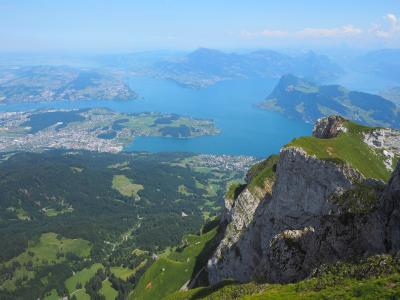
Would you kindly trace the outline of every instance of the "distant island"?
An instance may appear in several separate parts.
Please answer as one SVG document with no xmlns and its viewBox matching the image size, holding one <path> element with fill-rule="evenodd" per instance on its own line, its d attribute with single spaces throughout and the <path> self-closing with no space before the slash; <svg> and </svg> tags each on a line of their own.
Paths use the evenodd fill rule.
<svg viewBox="0 0 400 300">
<path fill-rule="evenodd" d="M 261 50 L 243 54 L 231 53 L 225 53 L 214 49 L 200 48 L 184 56 L 155 63 L 152 69 L 153 75 L 163 78 L 173 80 L 183 85 L 196 88 L 200 88 L 209 86 L 223 80 L 243 78 L 277 78 L 289 72 L 315 80 L 321 81 L 336 78 L 343 73 L 342 68 L 332 61 L 326 56 L 317 54 L 310 52 L 296 56 L 291 56 L 270 50 Z"/>
<path fill-rule="evenodd" d="M 384 126 L 396 128 L 400 128 L 400 112 L 399 107 L 392 102 L 380 96 L 356 91 L 349 91 L 344 87 L 337 85 L 318 85 L 310 81 L 289 74 L 282 77 L 277 85 L 272 92 L 266 99 L 257 106 L 260 108 L 279 112 L 291 118 L 303 119 L 305 121 L 311 123 L 324 116 L 335 114 L 341 115 L 351 120 L 372 126 Z"/>
<path fill-rule="evenodd" d="M 173 114 L 147 113 L 127 114 L 119 113 L 106 109 L 96 108 L 94 109 L 70 110 L 45 110 L 30 112 L 10 112 L 0 113 L 0 152 L 20 150 L 27 151 L 40 151 L 46 149 L 75 149 L 114 153 L 119 152 L 137 136 L 159 136 L 185 138 L 218 134 L 219 130 L 215 127 L 213 121 L 180 116 Z"/>
<path fill-rule="evenodd" d="M 139 97 L 123 80 L 120 76 L 108 72 L 104 72 L 85 68 L 76 68 L 64 66 L 32 66 L 28 67 L 5 68 L 1 70 L 0 89 L 0 103 L 50 102 L 56 101 L 75 100 L 131 100 Z"/>
</svg>

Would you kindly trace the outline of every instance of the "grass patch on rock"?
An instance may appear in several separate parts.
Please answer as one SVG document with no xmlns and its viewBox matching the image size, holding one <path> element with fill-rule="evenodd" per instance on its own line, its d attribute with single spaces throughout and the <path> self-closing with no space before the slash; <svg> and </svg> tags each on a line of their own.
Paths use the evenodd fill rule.
<svg viewBox="0 0 400 300">
<path fill-rule="evenodd" d="M 321 139 L 309 136 L 295 139 L 284 147 L 300 147 L 310 155 L 314 155 L 318 158 L 328 160 L 334 162 L 346 162 L 352 167 L 356 169 L 367 178 L 374 178 L 386 181 L 390 178 L 390 171 L 385 167 L 383 155 L 369 147 L 363 140 L 363 134 L 373 129 L 374 128 L 359 125 L 349 121 L 346 121 L 345 125 L 349 132 L 339 134 L 337 137 L 326 139 Z"/>
</svg>

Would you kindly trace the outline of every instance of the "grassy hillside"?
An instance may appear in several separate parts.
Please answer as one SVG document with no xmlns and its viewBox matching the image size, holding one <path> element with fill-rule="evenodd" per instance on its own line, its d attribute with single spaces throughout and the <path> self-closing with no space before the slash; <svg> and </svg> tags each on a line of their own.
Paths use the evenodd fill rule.
<svg viewBox="0 0 400 300">
<path fill-rule="evenodd" d="M 334 285 L 322 288 L 307 288 L 307 283 L 280 285 L 275 284 L 261 285 L 253 283 L 245 284 L 226 283 L 225 287 L 223 285 L 212 288 L 200 288 L 192 290 L 188 292 L 176 292 L 163 300 L 192 300 L 196 299 L 219 300 L 233 299 L 252 300 L 306 300 L 339 299 L 341 300 L 352 299 L 376 300 L 381 299 L 399 299 L 400 295 L 400 274 L 395 275 L 365 280 L 347 280 L 340 282 L 340 285 Z"/>
<path fill-rule="evenodd" d="M 123 280 L 127 280 L 128 277 L 132 276 L 135 272 L 136 271 L 128 268 L 118 267 L 111 267 L 110 270 L 116 277 L 121 279 Z"/>
<path fill-rule="evenodd" d="M 46 233 L 41 235 L 38 241 L 31 243 L 25 251 L 16 257 L 0 265 L 1 274 L 2 280 L 0 286 L 0 290 L 4 290 L 11 292 L 19 288 L 30 280 L 35 278 L 37 272 L 36 269 L 63 264 L 67 259 L 68 256 L 73 255 L 79 258 L 89 257 L 91 246 L 89 242 L 82 239 L 67 239 L 54 233 Z"/>
<path fill-rule="evenodd" d="M 284 147 L 299 147 L 305 150 L 310 155 L 314 155 L 319 158 L 339 162 L 346 162 L 348 163 L 366 177 L 381 179 L 387 181 L 390 175 L 390 171 L 385 167 L 384 162 L 383 155 L 377 151 L 372 150 L 367 144 L 363 142 L 363 133 L 371 129 L 371 128 L 355 124 L 355 123 L 347 121 L 345 125 L 348 129 L 348 133 L 343 133 L 334 138 L 326 139 L 321 139 L 310 136 L 298 138 L 289 143 Z"/>
<path fill-rule="evenodd" d="M 271 155 L 265 160 L 259 163 L 254 165 L 248 172 L 247 176 L 251 177 L 248 187 L 251 192 L 254 192 L 256 188 L 265 189 L 266 181 L 269 180 L 273 181 L 275 178 L 275 171 L 274 169 L 279 157 L 278 155 Z"/>
<path fill-rule="evenodd" d="M 196 259 L 204 249 L 207 249 L 207 244 L 217 235 L 217 228 L 215 228 L 210 231 L 201 235 L 189 235 L 184 238 L 185 243 L 185 247 L 169 254 L 164 256 L 160 256 L 150 267 L 141 278 L 137 286 L 129 299 L 151 300 L 156 299 L 160 299 L 169 294 L 178 290 L 195 275 L 197 259 Z"/>
<path fill-rule="evenodd" d="M 164 300 L 187 300 L 202 299 L 213 300 L 232 299 L 255 300 L 284 300 L 288 299 L 299 300 L 336 299 L 368 299 L 372 300 L 379 299 L 399 299 L 400 295 L 400 285 L 399 258 L 386 255 L 377 255 L 362 260 L 356 264 L 342 263 L 337 263 L 320 269 L 313 278 L 304 280 L 297 283 L 289 284 L 266 284 L 254 283 L 240 284 L 233 282 L 226 281 L 212 287 L 204 287 L 191 290 L 185 292 L 179 291 L 165 297 Z"/>
<path fill-rule="evenodd" d="M 115 300 L 118 295 L 118 293 L 112 286 L 111 282 L 107 279 L 102 282 L 102 287 L 99 292 L 100 294 L 104 296 L 106 300 Z"/>
<path fill-rule="evenodd" d="M 72 276 L 65 281 L 65 285 L 71 295 L 76 295 L 78 299 L 78 300 L 81 298 L 85 298 L 85 294 L 86 295 L 90 298 L 85 292 L 83 287 L 84 287 L 87 282 L 93 277 L 97 270 L 98 270 L 104 267 L 101 264 L 97 263 L 89 267 L 77 272 Z M 82 287 L 78 288 L 77 286 L 79 283 Z"/>
<path fill-rule="evenodd" d="M 220 213 L 226 183 L 243 178 L 244 172 L 217 166 L 205 167 L 201 156 L 186 154 L 136 154 L 122 153 L 117 155 L 87 152 L 47 151 L 43 153 L 14 153 L 0 154 L 0 238 L 1 242 L 0 261 L 0 299 L 57 298 L 72 292 L 73 286 L 66 287 L 66 279 L 95 263 L 101 263 L 114 290 L 118 290 L 120 297 L 126 296 L 133 288 L 150 263 L 152 253 L 163 253 L 165 249 L 179 245 L 183 236 L 200 230 L 206 218 L 213 218 Z M 88 296 L 84 288 L 74 294 L 77 298 Z M 112 294 L 106 281 L 102 293 Z M 132 201 L 132 197 L 139 189 L 139 197 Z M 224 163 L 236 163 L 226 157 Z M 223 164 L 216 159 L 215 163 Z"/>
<path fill-rule="evenodd" d="M 143 185 L 133 183 L 129 178 L 124 175 L 114 175 L 112 182 L 112 188 L 116 190 L 122 195 L 128 197 L 135 197 L 139 191 L 143 190 L 144 189 Z"/>
</svg>

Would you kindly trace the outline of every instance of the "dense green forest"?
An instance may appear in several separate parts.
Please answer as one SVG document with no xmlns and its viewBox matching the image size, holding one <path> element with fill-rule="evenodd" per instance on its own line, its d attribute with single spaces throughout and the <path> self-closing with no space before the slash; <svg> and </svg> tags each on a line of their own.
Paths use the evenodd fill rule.
<svg viewBox="0 0 400 300">
<path fill-rule="evenodd" d="M 68 294 L 71 298 L 86 299 L 90 296 L 95 299 L 124 298 L 134 287 L 140 276 L 151 263 L 155 255 L 160 255 L 179 244 L 185 234 L 198 232 L 204 223 L 219 213 L 226 186 L 231 182 L 242 178 L 244 172 L 196 165 L 201 161 L 196 155 L 176 153 L 160 154 L 134 153 L 110 154 L 89 152 L 48 151 L 43 153 L 8 153 L 0 155 L 0 237 L 2 241 L 2 250 L 0 254 L 0 299 L 34 299 L 47 297 L 51 300 Z"/>
</svg>

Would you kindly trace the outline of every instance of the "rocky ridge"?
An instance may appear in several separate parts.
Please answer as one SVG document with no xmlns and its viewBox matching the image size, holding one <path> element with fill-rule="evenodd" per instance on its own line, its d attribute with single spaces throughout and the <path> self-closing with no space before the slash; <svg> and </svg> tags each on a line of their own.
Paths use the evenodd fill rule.
<svg viewBox="0 0 400 300">
<path fill-rule="evenodd" d="M 335 115 L 333 115 L 326 118 L 322 118 L 317 121 L 313 129 L 313 136 L 317 137 L 318 138 L 324 139 L 336 137 L 339 133 L 343 132 L 347 132 L 347 128 L 344 125 L 345 121 L 346 121 L 343 117 Z"/>
<path fill-rule="evenodd" d="M 400 131 L 392 129 L 384 128 L 378 128 L 364 134 L 364 142 L 368 144 L 373 149 L 381 150 L 386 159 L 385 160 L 385 165 L 387 169 L 393 171 L 392 162 L 394 158 L 400 154 Z"/>
<path fill-rule="evenodd" d="M 252 176 L 247 177 L 247 186 L 234 201 L 230 200 L 223 219 L 227 223 L 225 235 L 209 262 L 207 267 L 210 284 L 214 284 L 229 278 L 241 282 L 256 280 L 285 283 L 297 281 L 308 277 L 319 266 L 340 261 L 352 260 L 376 254 L 400 251 L 400 162 L 397 166 L 387 184 L 379 180 L 364 177 L 360 172 L 348 164 L 326 159 L 320 159 L 297 147 L 284 147 L 281 151 L 279 158 L 270 171 L 274 173 L 272 191 L 266 191 L 261 198 L 258 193 L 251 193 Z M 314 136 L 318 138 L 332 138 L 346 131 L 345 119 L 334 116 L 319 120 L 314 128 Z M 365 138 L 366 143 L 373 143 L 377 147 L 385 147 L 392 150 L 395 155 L 399 155 L 398 149 L 399 135 L 392 131 L 384 131 L 383 139 L 380 129 L 372 129 Z"/>
</svg>

